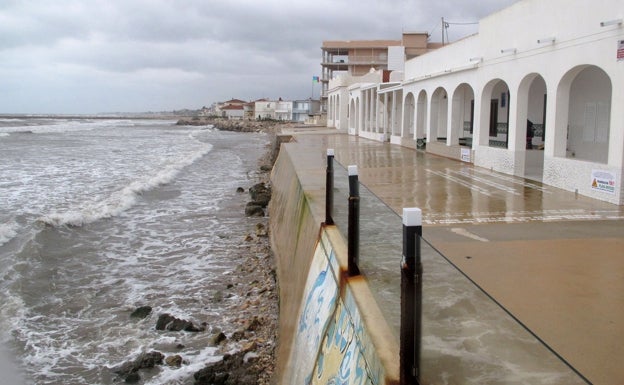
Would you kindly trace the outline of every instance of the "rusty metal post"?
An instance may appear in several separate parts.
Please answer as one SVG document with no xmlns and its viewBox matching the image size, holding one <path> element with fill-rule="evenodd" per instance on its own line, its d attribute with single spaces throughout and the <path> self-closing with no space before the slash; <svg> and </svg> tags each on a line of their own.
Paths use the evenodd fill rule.
<svg viewBox="0 0 624 385">
<path fill-rule="evenodd" d="M 334 225 L 332 214 L 333 216 L 333 204 L 334 174 L 333 165 L 334 153 L 334 149 L 327 149 L 327 156 L 326 179 L 326 191 L 325 214 L 326 212 L 325 221 L 325 225 Z"/>
<path fill-rule="evenodd" d="M 420 244 L 422 233 L 422 211 L 418 208 L 403 208 L 403 252 L 401 264 L 401 314 L 400 337 L 400 385 L 414 385 L 420 383 L 420 362 L 422 318 L 422 268 Z"/>
<path fill-rule="evenodd" d="M 359 189 L 357 165 L 350 165 L 348 168 L 349 181 L 348 214 L 348 272 L 350 276 L 355 276 L 361 274 L 358 267 L 359 255 Z"/>
</svg>

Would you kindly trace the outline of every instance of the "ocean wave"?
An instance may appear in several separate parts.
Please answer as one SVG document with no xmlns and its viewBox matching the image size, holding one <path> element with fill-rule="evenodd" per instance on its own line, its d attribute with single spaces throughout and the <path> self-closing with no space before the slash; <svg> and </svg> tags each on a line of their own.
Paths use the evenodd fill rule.
<svg viewBox="0 0 624 385">
<path fill-rule="evenodd" d="M 3 223 L 5 224 L 0 224 L 0 246 L 4 245 L 6 243 L 12 239 L 17 235 L 17 231 L 16 230 L 18 225 L 15 223 Z"/>
<path fill-rule="evenodd" d="M 122 189 L 114 192 L 107 198 L 101 201 L 85 205 L 80 208 L 63 212 L 55 212 L 41 217 L 38 221 L 48 225 L 57 227 L 62 226 L 74 226 L 78 227 L 87 224 L 100 220 L 117 216 L 135 205 L 139 196 L 143 193 L 151 190 L 159 186 L 167 184 L 174 180 L 181 170 L 194 163 L 205 155 L 212 149 L 212 145 L 207 144 L 199 150 L 179 159 L 175 162 L 161 168 L 156 174 L 134 181 Z"/>
<path fill-rule="evenodd" d="M 0 122 L 0 135 L 17 134 L 29 133 L 30 134 L 56 133 L 86 131 L 91 131 L 102 128 L 126 126 L 133 127 L 141 127 L 154 125 L 155 121 L 151 120 L 112 119 L 111 119 L 86 119 L 33 119 L 17 120 Z M 167 120 L 162 120 L 163 124 L 171 124 L 174 122 Z"/>
</svg>

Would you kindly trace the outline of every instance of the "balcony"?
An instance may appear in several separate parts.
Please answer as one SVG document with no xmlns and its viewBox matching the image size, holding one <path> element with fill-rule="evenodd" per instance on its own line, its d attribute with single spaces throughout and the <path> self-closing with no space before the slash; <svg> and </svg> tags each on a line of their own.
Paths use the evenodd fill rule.
<svg viewBox="0 0 624 385">
<path fill-rule="evenodd" d="M 349 65 L 387 65 L 388 60 L 387 55 L 357 55 L 353 56 L 350 56 L 346 59 L 342 59 L 330 61 L 325 61 L 320 64 L 325 67 L 336 68 L 341 68 L 345 69 Z"/>
</svg>

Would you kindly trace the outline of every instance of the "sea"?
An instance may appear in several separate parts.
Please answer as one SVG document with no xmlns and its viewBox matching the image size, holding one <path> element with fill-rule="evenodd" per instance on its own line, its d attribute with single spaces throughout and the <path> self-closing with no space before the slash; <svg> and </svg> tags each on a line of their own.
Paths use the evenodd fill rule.
<svg viewBox="0 0 624 385">
<path fill-rule="evenodd" d="M 209 344 L 210 333 L 166 332 L 154 330 L 158 315 L 165 313 L 200 324 L 219 325 L 227 334 L 228 322 L 227 301 L 214 301 L 215 297 L 237 265 L 236 253 L 242 251 L 244 235 L 253 231 L 254 223 L 243 216 L 248 194 L 237 193 L 237 187 L 247 188 L 258 182 L 258 158 L 266 152 L 271 137 L 263 133 L 243 133 L 219 131 L 211 127 L 176 126 L 173 120 L 108 118 L 25 117 L 0 117 L 0 384 L 112 384 L 122 382 L 111 370 L 145 352 L 157 350 L 166 355 L 179 354 L 185 361 L 181 368 L 161 366 L 142 375 L 141 384 L 187 384 L 194 373 L 210 362 L 220 359 L 219 352 Z M 145 319 L 130 318 L 130 314 L 139 306 L 152 306 L 153 312 Z"/>
</svg>

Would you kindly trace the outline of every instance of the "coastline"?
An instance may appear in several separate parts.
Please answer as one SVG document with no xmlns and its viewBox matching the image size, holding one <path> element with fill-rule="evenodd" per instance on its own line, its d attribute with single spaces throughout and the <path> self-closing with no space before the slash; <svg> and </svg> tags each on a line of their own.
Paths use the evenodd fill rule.
<svg viewBox="0 0 624 385">
<path fill-rule="evenodd" d="M 279 302 L 276 266 L 269 236 L 269 218 L 264 212 L 270 198 L 270 173 L 279 151 L 278 133 L 283 126 L 282 122 L 238 122 L 234 124 L 213 121 L 209 124 L 220 130 L 242 132 L 262 132 L 270 136 L 264 150 L 259 152 L 255 169 L 249 169 L 257 176 L 246 186 L 239 186 L 232 194 L 247 194 L 244 199 L 249 205 L 264 204 L 259 213 L 249 214 L 246 207 L 240 218 L 246 229 L 241 233 L 231 235 L 239 238 L 243 247 L 235 249 L 229 274 L 214 277 L 214 282 L 220 289 L 213 296 L 213 300 L 227 305 L 220 321 L 210 325 L 204 323 L 198 324 L 163 313 L 158 315 L 156 330 L 208 333 L 209 346 L 216 348 L 216 356 L 222 356 L 217 361 L 205 364 L 203 368 L 195 372 L 189 371 L 184 384 L 218 384 L 267 385 L 272 384 L 276 361 Z M 148 371 L 155 366 L 183 367 L 187 364 L 180 355 L 170 353 L 166 355 L 156 350 L 147 351 L 115 368 L 109 368 L 120 381 L 127 383 L 141 383 L 144 369 Z M 143 306 L 135 309 L 131 317 L 144 318 L 152 312 L 151 306 Z M 261 198 L 256 195 L 269 193 Z M 254 190 L 263 190 L 259 194 Z"/>
<path fill-rule="evenodd" d="M 194 374 L 195 385 L 212 383 L 233 384 L 249 384 L 268 385 L 272 383 L 276 359 L 278 316 L 278 288 L 275 263 L 269 239 L 269 217 L 265 215 L 248 222 L 255 223 L 251 232 L 245 235 L 244 240 L 246 247 L 238 256 L 239 261 L 228 282 L 224 282 L 223 298 L 236 298 L 228 309 L 231 315 L 230 322 L 236 326 L 237 331 L 219 343 L 219 350 L 223 355 L 223 359 L 207 366 Z M 200 120 L 198 125 L 212 124 L 215 128 L 226 131 L 249 132 L 265 132 L 271 136 L 270 143 L 258 161 L 259 179 L 255 182 L 270 186 L 269 175 L 279 151 L 279 144 L 276 136 L 284 123 L 276 122 L 235 121 L 215 119 L 207 123 Z M 246 186 L 246 194 L 252 186 Z"/>
</svg>

